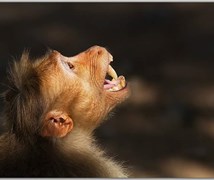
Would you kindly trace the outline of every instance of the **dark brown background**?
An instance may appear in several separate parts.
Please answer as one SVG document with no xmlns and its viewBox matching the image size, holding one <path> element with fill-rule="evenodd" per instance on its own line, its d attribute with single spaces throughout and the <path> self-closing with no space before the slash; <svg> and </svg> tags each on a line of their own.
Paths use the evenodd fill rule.
<svg viewBox="0 0 214 180">
<path fill-rule="evenodd" d="M 107 47 L 114 57 L 113 67 L 117 70 L 119 75 L 124 74 L 130 82 L 132 94 L 128 101 L 116 109 L 115 114 L 96 131 L 99 140 L 102 144 L 116 159 L 124 161 L 125 165 L 130 166 L 133 177 L 214 177 L 214 64 L 214 4 L 208 3 L 97 3 L 0 3 L 0 81 L 4 83 L 8 62 L 14 58 L 18 58 L 25 48 L 30 49 L 32 57 L 37 57 L 45 53 L 47 47 L 55 49 L 67 56 L 72 56 L 96 44 Z M 5 86 L 1 86 L 2 91 Z"/>
</svg>

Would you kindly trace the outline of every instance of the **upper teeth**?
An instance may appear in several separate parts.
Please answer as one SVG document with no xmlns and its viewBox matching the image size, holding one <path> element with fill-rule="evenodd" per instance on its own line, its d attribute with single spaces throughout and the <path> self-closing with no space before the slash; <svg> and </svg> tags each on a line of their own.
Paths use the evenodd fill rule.
<svg viewBox="0 0 214 180">
<path fill-rule="evenodd" d="M 116 80 L 118 77 L 117 73 L 116 72 L 111 66 L 112 65 L 109 65 L 107 73 L 114 79 Z"/>
<path fill-rule="evenodd" d="M 123 76 L 119 76 L 117 80 L 117 81 L 114 86 L 107 90 L 110 91 L 117 91 L 123 89 L 126 85 L 125 77 Z"/>
</svg>

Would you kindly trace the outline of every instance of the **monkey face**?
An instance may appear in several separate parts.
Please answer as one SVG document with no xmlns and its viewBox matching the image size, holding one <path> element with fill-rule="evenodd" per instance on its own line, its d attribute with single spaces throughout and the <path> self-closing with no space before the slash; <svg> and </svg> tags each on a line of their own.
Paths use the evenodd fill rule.
<svg viewBox="0 0 214 180">
<path fill-rule="evenodd" d="M 38 65 L 38 70 L 41 70 L 42 82 L 42 91 L 46 100 L 48 112 L 54 109 L 58 112 L 59 111 L 63 112 L 71 118 L 75 126 L 90 129 L 94 129 L 107 114 L 118 104 L 126 99 L 129 95 L 129 91 L 124 77 L 120 76 L 118 77 L 115 71 L 110 64 L 113 60 L 112 56 L 104 47 L 94 46 L 87 50 L 73 57 L 65 57 L 58 52 L 54 51 Z M 105 79 L 107 75 L 112 77 L 112 80 Z"/>
</svg>

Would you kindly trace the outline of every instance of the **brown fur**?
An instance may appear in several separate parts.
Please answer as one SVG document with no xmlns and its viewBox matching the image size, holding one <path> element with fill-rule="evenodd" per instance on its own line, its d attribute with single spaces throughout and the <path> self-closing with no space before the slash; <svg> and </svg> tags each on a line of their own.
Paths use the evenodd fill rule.
<svg viewBox="0 0 214 180">
<path fill-rule="evenodd" d="M 51 51 L 41 58 L 33 62 L 29 60 L 28 53 L 23 53 L 20 61 L 14 63 L 9 75 L 9 89 L 4 93 L 5 101 L 5 119 L 7 126 L 7 130 L 0 138 L 0 176 L 3 177 L 127 177 L 126 173 L 122 167 L 105 155 L 105 153 L 97 146 L 93 136 L 93 130 L 103 121 L 101 121 L 115 106 L 127 98 L 128 94 L 128 87 L 118 92 L 108 92 L 103 90 L 103 83 L 109 63 L 109 57 L 110 55 L 106 49 L 98 46 L 95 46 L 75 56 L 70 58 L 63 56 L 58 51 Z"/>
</svg>

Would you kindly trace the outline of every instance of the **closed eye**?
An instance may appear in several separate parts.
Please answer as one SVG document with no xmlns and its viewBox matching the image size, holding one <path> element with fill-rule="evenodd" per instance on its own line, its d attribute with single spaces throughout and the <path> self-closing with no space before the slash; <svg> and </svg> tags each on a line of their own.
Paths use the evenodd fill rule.
<svg viewBox="0 0 214 180">
<path fill-rule="evenodd" d="M 68 67 L 72 70 L 74 69 L 74 65 L 69 62 L 67 62 Z"/>
<path fill-rule="evenodd" d="M 62 65 L 65 66 L 63 67 L 69 71 L 73 70 L 71 71 L 73 71 L 74 69 L 74 65 L 71 63 L 66 61 L 62 61 Z"/>
</svg>

